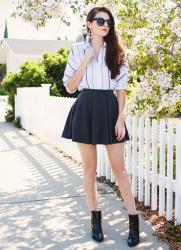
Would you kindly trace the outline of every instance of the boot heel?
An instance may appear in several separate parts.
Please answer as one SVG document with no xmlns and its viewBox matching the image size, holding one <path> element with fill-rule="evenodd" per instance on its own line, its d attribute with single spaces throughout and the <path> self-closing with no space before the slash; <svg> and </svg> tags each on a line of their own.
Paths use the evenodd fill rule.
<svg viewBox="0 0 181 250">
<path fill-rule="evenodd" d="M 136 215 L 129 215 L 129 236 L 127 242 L 128 246 L 132 247 L 137 245 L 139 242 L 140 241 L 139 236 L 139 219 L 138 214 L 134 214 Z"/>
<path fill-rule="evenodd" d="M 92 238 L 97 241 L 100 242 L 102 242 L 104 240 L 104 236 L 102 230 L 101 219 L 102 215 L 101 210 L 97 210 L 99 211 L 91 211 L 91 220 L 92 234 Z"/>
</svg>

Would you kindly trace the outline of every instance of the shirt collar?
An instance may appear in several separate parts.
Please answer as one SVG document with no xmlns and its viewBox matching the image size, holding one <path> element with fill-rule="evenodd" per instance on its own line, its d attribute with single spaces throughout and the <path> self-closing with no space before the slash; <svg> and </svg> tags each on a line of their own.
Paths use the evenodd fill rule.
<svg viewBox="0 0 181 250">
<path fill-rule="evenodd" d="M 86 40 L 83 45 L 84 50 L 86 47 L 91 47 L 89 39 L 86 39 Z M 104 47 L 108 46 L 107 45 L 106 41 L 104 41 L 103 46 Z"/>
</svg>

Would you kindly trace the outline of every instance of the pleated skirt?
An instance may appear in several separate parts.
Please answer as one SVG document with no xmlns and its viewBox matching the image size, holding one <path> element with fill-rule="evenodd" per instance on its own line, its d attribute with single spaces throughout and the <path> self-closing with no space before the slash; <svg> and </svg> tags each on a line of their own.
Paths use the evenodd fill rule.
<svg viewBox="0 0 181 250">
<path fill-rule="evenodd" d="M 118 102 L 117 98 L 112 90 L 94 89 L 90 89 L 84 88 L 74 102 L 70 109 L 67 117 L 65 123 L 61 137 L 68 139 L 70 139 L 75 142 L 85 143 L 90 144 L 106 144 L 121 143 L 130 140 L 129 134 L 125 123 L 124 121 L 125 130 L 125 134 L 123 138 L 119 141 L 116 136 L 115 131 L 115 127 L 118 116 Z"/>
</svg>

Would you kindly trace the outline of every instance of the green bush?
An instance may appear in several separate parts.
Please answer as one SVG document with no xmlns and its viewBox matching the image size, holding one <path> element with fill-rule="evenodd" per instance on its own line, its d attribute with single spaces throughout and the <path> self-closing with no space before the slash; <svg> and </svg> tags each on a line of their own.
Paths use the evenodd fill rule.
<svg viewBox="0 0 181 250">
<path fill-rule="evenodd" d="M 70 96 L 70 94 L 68 93 L 63 85 L 62 79 L 67 61 L 68 54 L 70 49 L 62 47 L 58 52 L 59 53 L 45 53 L 43 56 L 43 61 L 42 59 L 41 65 L 44 66 L 44 70 L 45 70 L 47 78 L 49 81 L 49 83 L 53 84 L 51 88 L 50 89 L 50 95 L 61 96 Z M 76 97 L 78 94 L 77 90 L 74 94 L 71 94 L 71 97 Z"/>
<path fill-rule="evenodd" d="M 20 72 L 12 72 L 7 74 L 3 80 L 2 84 L 2 88 L 4 92 L 8 95 L 8 103 L 11 107 L 11 111 L 10 109 L 5 117 L 6 121 L 14 121 L 16 124 L 14 115 L 15 113 L 15 108 L 14 97 L 16 93 L 17 95 L 16 89 L 19 87 L 38 87 L 42 84 L 50 84 L 52 85 L 50 89 L 50 95 L 59 96 L 71 96 L 66 90 L 63 84 L 62 80 L 64 72 L 66 66 L 69 49 L 63 47 L 56 53 L 45 53 L 41 62 L 37 63 L 33 61 L 28 61 L 24 63 L 20 66 Z M 77 92 L 70 97 L 75 97 L 79 94 Z"/>
<path fill-rule="evenodd" d="M 13 122 L 14 120 L 14 110 L 10 109 L 6 112 L 5 119 L 7 122 Z"/>
<path fill-rule="evenodd" d="M 28 61 L 26 62 L 20 66 L 20 70 L 19 75 L 20 73 L 20 78 L 19 83 L 21 87 L 38 87 L 45 83 L 49 83 L 46 77 L 46 74 L 43 66 L 39 64 L 34 62 L 35 61 Z"/>
<path fill-rule="evenodd" d="M 0 84 L 1 82 L 5 76 L 7 71 L 6 64 L 0 64 Z"/>
<path fill-rule="evenodd" d="M 7 95 L 7 94 L 4 89 L 4 86 L 0 84 L 0 95 Z"/>
<path fill-rule="evenodd" d="M 181 71 L 181 56 L 179 27 L 181 22 L 180 15 L 180 7 L 177 1 L 170 1 L 171 4 L 167 5 L 167 1 L 160 0 L 140 1 L 124 0 L 115 2 L 118 11 L 117 20 L 118 18 L 117 27 L 118 31 L 122 40 L 126 46 L 127 57 L 129 62 L 129 82 L 128 86 L 129 92 L 129 105 L 127 105 L 127 110 L 130 115 L 145 115 L 157 119 L 169 117 L 177 117 L 181 115 L 181 83 L 180 79 Z"/>
<path fill-rule="evenodd" d="M 49 83 L 46 77 L 46 74 L 43 66 L 32 61 L 27 61 L 29 62 L 26 62 L 20 66 L 20 71 L 18 72 L 9 72 L 3 80 L 2 85 L 8 96 L 8 103 L 11 107 L 12 110 L 9 110 L 8 114 L 4 118 L 8 121 L 12 121 L 15 119 L 14 114 L 15 114 L 14 109 L 15 109 L 14 105 L 15 105 L 14 101 L 14 97 L 16 93 L 16 89 L 19 87 L 36 87 L 40 86 L 45 83 Z"/>
<path fill-rule="evenodd" d="M 16 126 L 14 127 L 21 128 L 22 128 L 21 123 L 21 117 L 17 116 L 19 117 L 15 117 L 17 118 L 13 121 L 13 124 Z"/>
</svg>

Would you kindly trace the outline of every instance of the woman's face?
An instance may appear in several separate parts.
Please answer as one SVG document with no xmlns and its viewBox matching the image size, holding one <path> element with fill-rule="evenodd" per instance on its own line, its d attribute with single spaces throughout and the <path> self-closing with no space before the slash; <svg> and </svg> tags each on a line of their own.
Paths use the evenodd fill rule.
<svg viewBox="0 0 181 250">
<path fill-rule="evenodd" d="M 88 21 L 87 22 L 88 27 L 91 29 L 93 37 L 95 35 L 103 37 L 107 35 L 109 31 L 110 27 L 108 25 L 106 21 L 103 26 L 99 26 L 97 23 L 97 20 L 93 20 L 92 22 Z M 106 20 L 111 18 L 109 16 L 106 12 L 98 12 L 95 16 L 94 18 L 101 17 Z"/>
</svg>

